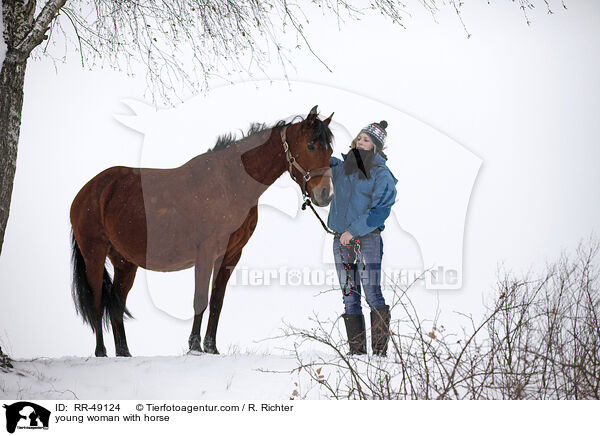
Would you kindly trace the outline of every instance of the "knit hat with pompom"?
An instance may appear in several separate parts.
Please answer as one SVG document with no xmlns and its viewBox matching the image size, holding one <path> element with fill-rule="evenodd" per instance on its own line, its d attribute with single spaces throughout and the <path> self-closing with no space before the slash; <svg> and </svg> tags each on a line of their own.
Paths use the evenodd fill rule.
<svg viewBox="0 0 600 436">
<path fill-rule="evenodd" d="M 371 139 L 375 146 L 374 152 L 376 153 L 382 150 L 385 144 L 387 134 L 386 129 L 388 125 L 387 121 L 383 120 L 378 123 L 372 123 L 363 128 L 360 133 L 365 133 L 369 135 Z"/>
</svg>

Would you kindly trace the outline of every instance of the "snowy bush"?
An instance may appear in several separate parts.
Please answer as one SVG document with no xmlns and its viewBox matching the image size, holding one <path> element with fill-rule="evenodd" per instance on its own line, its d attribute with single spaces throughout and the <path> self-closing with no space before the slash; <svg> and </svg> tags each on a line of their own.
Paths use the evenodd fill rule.
<svg viewBox="0 0 600 436">
<path fill-rule="evenodd" d="M 4 371 L 5 372 L 9 370 L 12 366 L 10 358 L 6 355 L 5 355 L 0 346 L 0 370 Z"/>
<path fill-rule="evenodd" d="M 459 334 L 451 334 L 440 324 L 439 315 L 432 321 L 421 320 L 405 289 L 395 288 L 392 306 L 391 340 L 387 358 L 371 356 L 348 356 L 340 319 L 325 322 L 314 318 L 314 328 L 302 329 L 288 326 L 283 334 L 296 339 L 294 351 L 298 365 L 295 370 L 308 376 L 291 397 L 302 398 L 304 393 L 316 388 L 330 398 L 346 399 L 600 399 L 600 289 L 598 261 L 599 241 L 579 245 L 573 260 L 565 255 L 545 268 L 537 278 L 526 273 L 523 278 L 502 270 L 498 274 L 497 286 L 482 321 L 477 322 L 465 315 L 469 325 Z M 317 354 L 308 360 L 298 349 L 305 343 L 322 345 L 334 352 Z"/>
</svg>

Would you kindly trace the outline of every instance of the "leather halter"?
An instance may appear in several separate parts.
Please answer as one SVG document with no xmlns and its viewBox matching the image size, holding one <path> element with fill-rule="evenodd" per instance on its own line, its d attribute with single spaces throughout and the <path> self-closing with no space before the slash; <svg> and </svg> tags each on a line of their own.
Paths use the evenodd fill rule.
<svg viewBox="0 0 600 436">
<path fill-rule="evenodd" d="M 298 183 L 296 176 L 293 173 L 292 167 L 295 167 L 302 176 L 303 182 L 301 186 L 302 193 L 304 198 L 310 197 L 307 190 L 307 185 L 311 178 L 317 176 L 332 177 L 331 168 L 328 166 L 306 171 L 297 161 L 295 157 L 291 153 L 289 145 L 286 138 L 286 130 L 288 126 L 287 125 L 282 128 L 280 133 L 283 147 L 288 165 L 288 172 L 293 180 Z"/>
</svg>

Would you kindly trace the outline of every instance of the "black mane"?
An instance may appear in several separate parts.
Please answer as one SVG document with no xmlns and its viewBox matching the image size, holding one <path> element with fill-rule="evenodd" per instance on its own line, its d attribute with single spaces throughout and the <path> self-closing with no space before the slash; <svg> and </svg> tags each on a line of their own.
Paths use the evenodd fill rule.
<svg viewBox="0 0 600 436">
<path fill-rule="evenodd" d="M 207 151 L 207 153 L 225 149 L 233 144 L 238 141 L 235 133 L 228 133 L 223 135 L 218 136 L 217 140 L 215 144 L 212 148 Z M 238 140 L 244 139 L 256 133 L 258 133 L 269 128 L 263 123 L 253 122 L 248 130 L 245 136 Z"/>
<path fill-rule="evenodd" d="M 218 136 L 216 143 L 211 149 L 208 149 L 206 153 L 208 153 L 225 149 L 231 146 L 232 144 L 268 129 L 278 128 L 293 123 L 297 118 L 301 118 L 303 122 L 307 121 L 298 115 L 292 121 L 288 122 L 284 120 L 279 121 L 270 127 L 263 123 L 253 122 L 246 133 L 242 138 L 238 139 L 235 133 L 229 133 Z M 311 141 L 319 143 L 323 148 L 327 149 L 331 148 L 331 143 L 333 135 L 328 126 L 321 120 L 316 118 L 313 123 L 313 134 L 311 138 Z"/>
</svg>

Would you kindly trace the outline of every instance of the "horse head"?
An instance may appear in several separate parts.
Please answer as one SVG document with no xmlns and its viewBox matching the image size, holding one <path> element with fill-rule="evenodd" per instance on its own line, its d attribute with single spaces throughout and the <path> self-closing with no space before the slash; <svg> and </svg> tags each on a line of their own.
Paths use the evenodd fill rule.
<svg viewBox="0 0 600 436">
<path fill-rule="evenodd" d="M 333 150 L 331 144 L 333 135 L 329 127 L 333 113 L 325 120 L 318 119 L 317 106 L 313 106 L 305 120 L 285 126 L 281 132 L 282 140 L 288 164 L 288 170 L 292 178 L 300 187 L 304 196 L 309 197 L 317 206 L 327 206 L 333 198 L 334 190 L 329 162 Z"/>
</svg>

